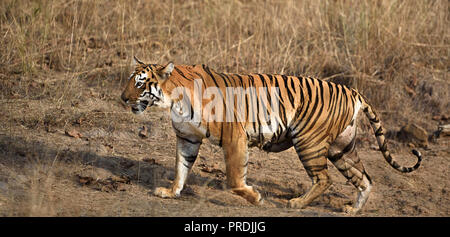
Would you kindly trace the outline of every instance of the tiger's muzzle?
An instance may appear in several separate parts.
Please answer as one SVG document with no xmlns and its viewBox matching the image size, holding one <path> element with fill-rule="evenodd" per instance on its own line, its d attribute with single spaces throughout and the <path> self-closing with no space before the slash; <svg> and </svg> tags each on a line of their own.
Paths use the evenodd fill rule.
<svg viewBox="0 0 450 237">
<path fill-rule="evenodd" d="M 143 100 L 144 101 L 139 101 L 135 104 L 131 105 L 131 109 L 134 114 L 141 114 L 148 106 L 152 106 L 153 104 L 153 102 L 149 103 L 149 101 Z"/>
</svg>

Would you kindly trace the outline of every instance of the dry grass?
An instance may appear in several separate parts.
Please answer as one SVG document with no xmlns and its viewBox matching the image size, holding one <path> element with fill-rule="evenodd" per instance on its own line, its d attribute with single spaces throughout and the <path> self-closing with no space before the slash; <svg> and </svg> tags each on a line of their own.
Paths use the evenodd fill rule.
<svg viewBox="0 0 450 237">
<path fill-rule="evenodd" d="M 111 87 L 117 88 L 129 73 L 131 56 L 136 55 L 150 62 L 165 63 L 170 60 L 180 64 L 207 64 L 220 70 L 243 73 L 250 72 L 281 73 L 295 75 L 304 74 L 331 79 L 357 88 L 367 95 L 375 106 L 386 111 L 398 111 L 400 115 L 395 120 L 404 119 L 410 115 L 438 114 L 449 111 L 449 103 L 441 98 L 449 98 L 448 92 L 449 18 L 447 1 L 258 1 L 144 1 L 140 2 L 116 1 L 112 3 L 107 1 L 35 1 L 17 0 L 0 2 L 1 39 L 1 98 L 40 99 L 49 98 L 59 107 L 84 100 L 80 83 L 92 88 L 98 92 L 110 96 Z M 385 103 L 394 99 L 397 103 Z"/>
<path fill-rule="evenodd" d="M 321 1 L 312 0 L 292 1 L 245 1 L 241 0 L 211 1 L 86 1 L 54 1 L 2 0 L 0 5 L 0 96 L 2 149 L 7 151 L 1 168 L 13 174 L 0 176 L 0 185 L 17 172 L 28 178 L 27 186 L 21 186 L 22 181 L 14 182 L 23 189 L 31 190 L 26 199 L 31 203 L 27 208 L 0 215 L 58 215 L 57 207 L 47 205 L 56 201 L 49 191 L 55 182 L 55 173 L 74 173 L 85 160 L 60 164 L 55 155 L 64 148 L 55 147 L 50 153 L 34 149 L 39 154 L 32 163 L 26 155 L 19 155 L 20 161 L 12 161 L 16 155 L 7 140 L 19 139 L 21 130 L 25 138 L 14 143 L 32 144 L 28 140 L 41 140 L 46 144 L 53 143 L 53 139 L 38 134 L 32 139 L 30 133 L 36 131 L 54 133 L 74 126 L 83 129 L 99 128 L 112 133 L 121 129 L 131 133 L 130 127 L 142 125 L 144 120 L 125 113 L 118 102 L 121 86 L 130 73 L 132 56 L 136 55 L 148 62 L 163 64 L 170 60 L 178 64 L 205 64 L 222 71 L 242 73 L 253 72 L 317 76 L 355 87 L 365 94 L 382 115 L 383 121 L 394 128 L 412 120 L 430 130 L 436 126 L 430 120 L 432 116 L 450 114 L 449 54 L 450 46 L 449 28 L 450 22 L 448 1 L 396 1 L 392 0 L 376 1 L 363 0 Z M 40 167 L 31 173 L 18 170 L 28 166 Z M 36 180 L 45 177 L 45 186 L 36 186 Z M 22 203 L 20 197 L 12 196 L 13 203 Z M 104 143 L 118 141 L 113 140 L 93 142 Z M 16 150 L 22 149 L 22 145 L 15 145 Z"/>
</svg>

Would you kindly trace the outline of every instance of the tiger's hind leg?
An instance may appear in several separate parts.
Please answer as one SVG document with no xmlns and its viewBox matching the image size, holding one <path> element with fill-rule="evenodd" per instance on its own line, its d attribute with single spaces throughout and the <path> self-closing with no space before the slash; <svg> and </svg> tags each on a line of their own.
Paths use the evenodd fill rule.
<svg viewBox="0 0 450 237">
<path fill-rule="evenodd" d="M 326 156 L 328 148 L 326 145 L 321 146 L 314 146 L 313 148 L 305 149 L 295 146 L 296 150 L 301 161 L 304 166 L 307 173 L 310 177 L 312 181 L 312 186 L 305 194 L 300 197 L 289 200 L 289 207 L 296 208 L 303 208 L 312 202 L 316 198 L 328 189 L 332 183 L 329 175 L 327 169 L 327 161 Z M 294 139 L 294 145 L 296 142 Z"/>
<path fill-rule="evenodd" d="M 362 163 L 357 154 L 355 149 L 356 129 L 356 125 L 353 124 L 340 134 L 330 147 L 328 154 L 329 159 L 341 173 L 346 177 L 349 182 L 353 184 L 358 191 L 357 199 L 353 207 L 347 205 L 343 208 L 345 212 L 354 214 L 361 210 L 368 198 L 372 187 L 372 183 L 370 178 L 366 172 Z"/>
</svg>

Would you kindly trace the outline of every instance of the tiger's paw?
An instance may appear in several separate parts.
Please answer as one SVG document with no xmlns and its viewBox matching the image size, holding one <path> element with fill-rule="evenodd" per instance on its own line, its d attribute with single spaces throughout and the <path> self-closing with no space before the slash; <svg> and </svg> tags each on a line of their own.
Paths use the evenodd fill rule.
<svg viewBox="0 0 450 237">
<path fill-rule="evenodd" d="M 261 194 L 252 187 L 250 186 L 243 186 L 245 187 L 237 188 L 233 188 L 232 191 L 234 193 L 240 196 L 241 196 L 254 205 L 259 205 L 263 204 L 263 200 Z"/>
<path fill-rule="evenodd" d="M 177 195 L 170 189 L 162 187 L 155 188 L 154 195 L 162 198 L 175 198 L 179 196 Z"/>
<path fill-rule="evenodd" d="M 358 213 L 360 209 L 359 208 L 355 208 L 350 205 L 344 205 L 343 208 L 343 212 L 345 212 L 347 214 L 354 214 Z"/>
</svg>

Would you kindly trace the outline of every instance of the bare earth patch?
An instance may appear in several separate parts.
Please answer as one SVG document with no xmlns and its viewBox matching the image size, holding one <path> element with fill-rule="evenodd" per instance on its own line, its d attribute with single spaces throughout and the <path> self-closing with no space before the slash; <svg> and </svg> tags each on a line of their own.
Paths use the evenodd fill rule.
<svg viewBox="0 0 450 237">
<path fill-rule="evenodd" d="M 328 191 L 305 209 L 300 210 L 287 208 L 287 200 L 300 195 L 310 186 L 310 181 L 293 149 L 280 153 L 266 153 L 257 149 L 251 149 L 248 176 L 249 184 L 254 185 L 264 196 L 264 205 L 254 206 L 227 190 L 223 157 L 220 148 L 205 141 L 181 197 L 177 199 L 161 199 L 150 194 L 154 188 L 160 186 L 169 186 L 174 177 L 175 153 L 175 138 L 165 111 L 151 110 L 141 116 L 119 113 L 108 118 L 99 116 L 97 123 L 105 123 L 106 127 L 82 126 L 72 129 L 83 136 L 68 136 L 66 130 L 58 129 L 50 133 L 43 129 L 31 129 L 21 126 L 2 127 L 0 131 L 0 215 L 7 216 L 342 216 L 342 205 L 352 203 L 356 194 L 355 190 L 329 162 L 329 167 L 334 183 Z M 419 170 L 410 174 L 401 174 L 392 169 L 384 160 L 380 152 L 369 148 L 369 143 L 358 143 L 359 154 L 375 184 L 374 188 L 361 216 L 449 216 L 449 201 L 448 158 L 450 154 L 449 138 L 440 138 L 437 143 L 432 143 L 429 150 L 422 150 L 424 161 Z M 406 148 L 394 150 L 395 157 L 403 164 L 413 164 L 415 159 Z M 111 120 L 118 120 L 115 116 L 129 116 L 131 122 L 126 124 L 106 123 Z M 143 126 L 149 127 L 147 137 L 139 136 Z M 368 133 L 359 137 L 374 137 Z"/>
</svg>

